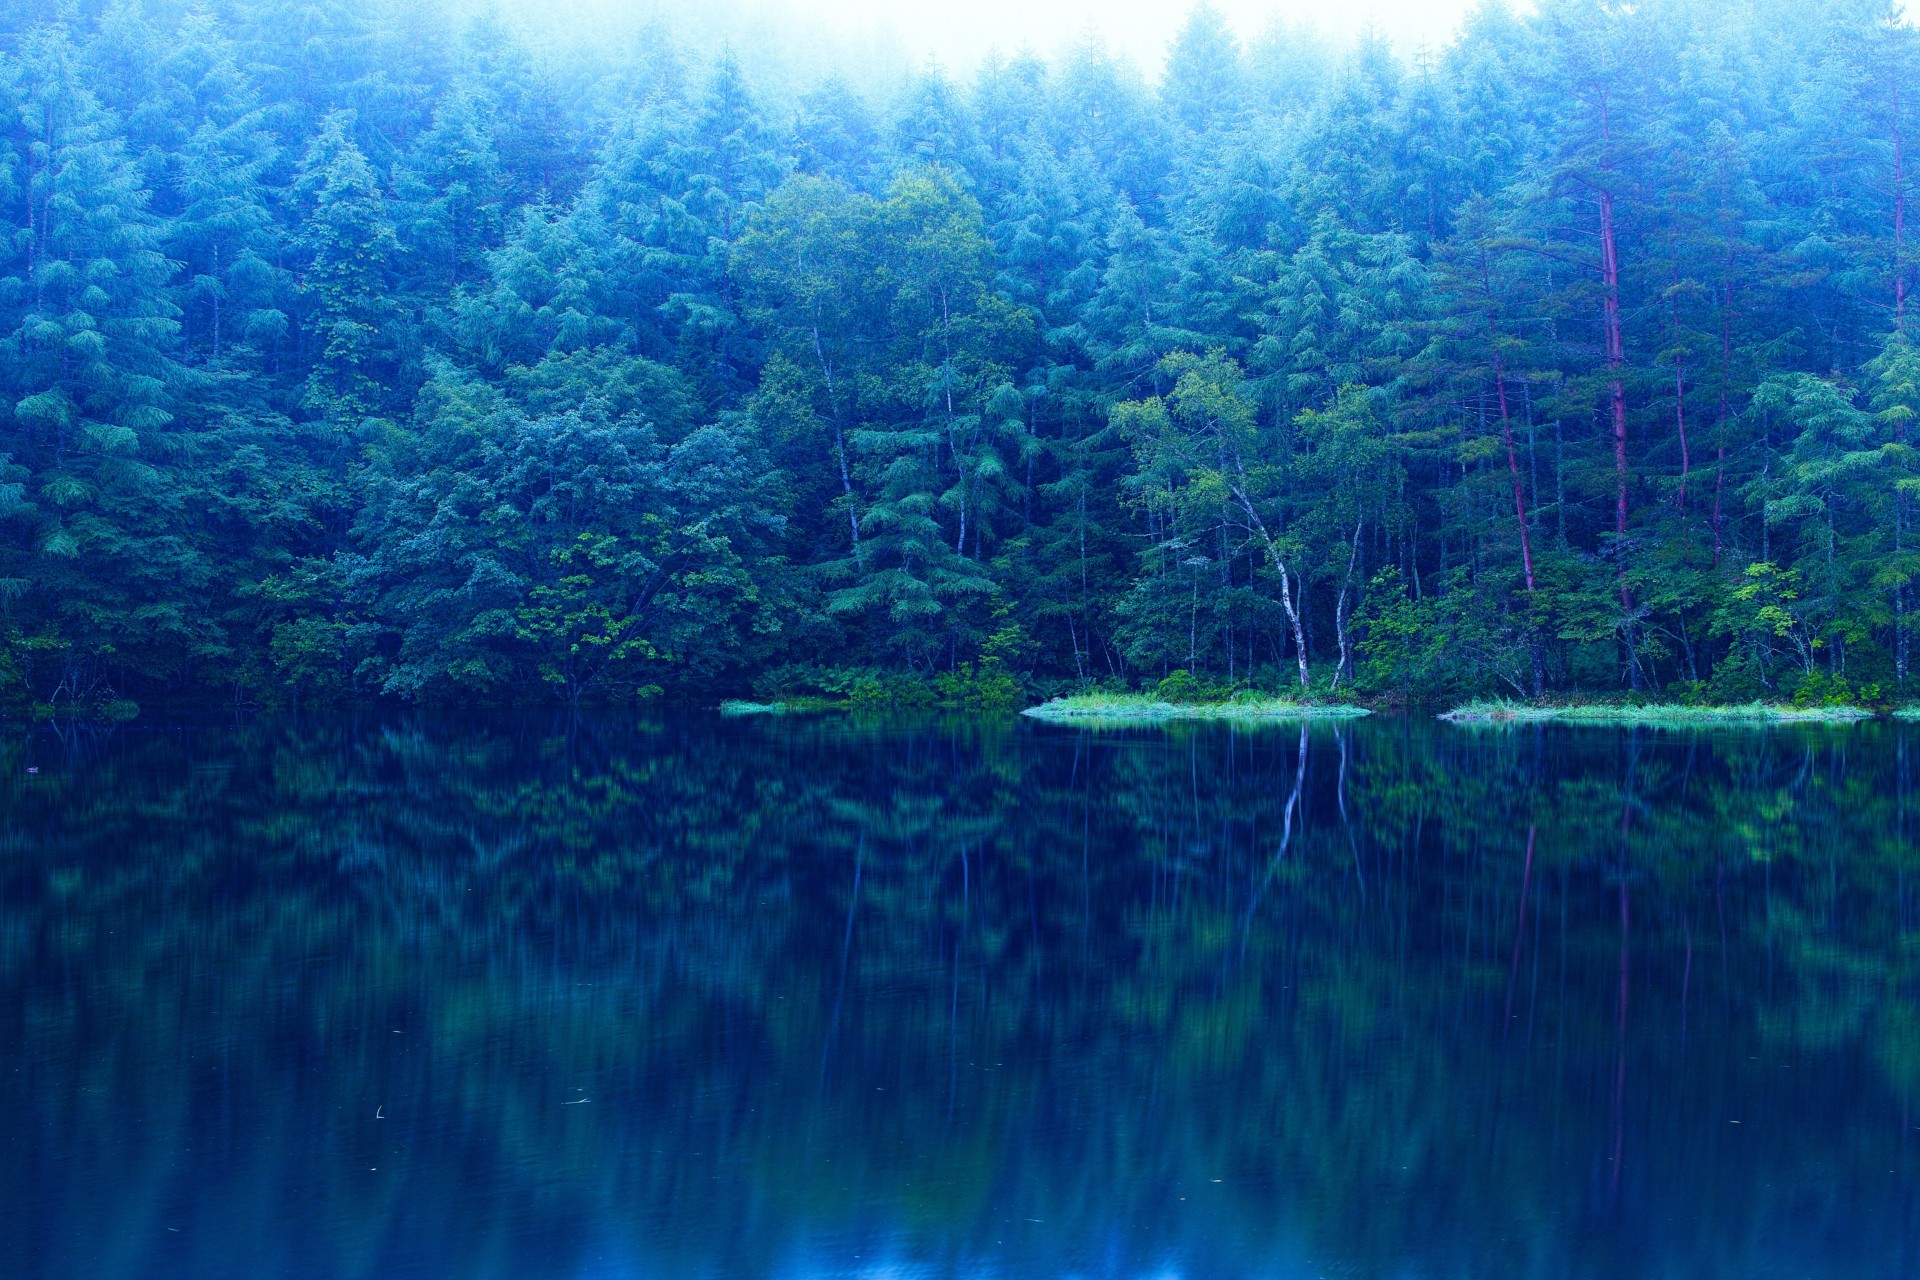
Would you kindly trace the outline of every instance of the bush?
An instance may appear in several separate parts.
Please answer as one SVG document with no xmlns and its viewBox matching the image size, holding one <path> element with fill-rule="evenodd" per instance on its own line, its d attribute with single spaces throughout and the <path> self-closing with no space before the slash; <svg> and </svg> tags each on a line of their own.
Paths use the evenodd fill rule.
<svg viewBox="0 0 1920 1280">
<path fill-rule="evenodd" d="M 1185 669 L 1175 669 L 1159 681 L 1154 690 L 1154 694 L 1159 700 L 1178 705 L 1205 701 L 1206 687 Z"/>
<path fill-rule="evenodd" d="M 958 672 L 946 673 L 936 678 L 935 685 L 943 705 L 977 711 L 1002 712 L 1018 710 L 1025 701 L 1020 683 L 999 658 L 986 657 L 977 664 L 963 664 Z"/>
<path fill-rule="evenodd" d="M 935 690 L 925 679 L 909 674 L 878 672 L 865 672 L 854 678 L 845 690 L 847 704 L 854 710 L 865 712 L 897 712 L 931 709 L 937 702 Z"/>
<path fill-rule="evenodd" d="M 1803 678 L 1792 694 L 1792 706 L 1803 709 L 1851 706 L 1878 712 L 1891 711 L 1894 702 L 1877 683 L 1850 684 L 1845 678 L 1826 674 L 1816 670 Z"/>
</svg>

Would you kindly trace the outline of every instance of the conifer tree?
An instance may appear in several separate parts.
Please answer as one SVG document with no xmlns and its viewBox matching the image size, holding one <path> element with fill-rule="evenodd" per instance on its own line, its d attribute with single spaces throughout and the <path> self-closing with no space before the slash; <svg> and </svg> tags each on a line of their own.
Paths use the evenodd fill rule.
<svg viewBox="0 0 1920 1280">
<path fill-rule="evenodd" d="M 376 176 L 352 137 L 353 113 L 339 110 L 326 116 L 304 156 L 293 190 L 303 214 L 296 242 L 306 258 L 299 282 L 308 333 L 314 348 L 303 404 L 311 414 L 344 427 L 380 413 L 390 405 L 390 388 L 400 372 L 402 317 L 391 292 L 394 259 L 399 247 Z"/>
</svg>

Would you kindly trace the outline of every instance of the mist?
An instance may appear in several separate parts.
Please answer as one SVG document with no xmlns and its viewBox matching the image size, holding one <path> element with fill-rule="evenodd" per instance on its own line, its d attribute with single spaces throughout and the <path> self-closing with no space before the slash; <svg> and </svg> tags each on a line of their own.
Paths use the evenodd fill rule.
<svg viewBox="0 0 1920 1280">
<path fill-rule="evenodd" d="M 1051 60 L 1092 46 L 1150 79 L 1158 78 L 1171 43 L 1197 5 L 1144 0 L 986 0 L 964 5 L 862 0 L 549 0 L 500 15 L 529 43 L 570 59 L 602 60 L 662 41 L 701 58 L 727 51 L 756 73 L 756 80 L 804 85 L 836 75 L 870 91 L 891 89 L 906 77 L 930 68 L 967 78 L 986 60 L 1030 54 Z M 1331 54 L 1364 33 L 1380 37 L 1410 62 L 1430 57 L 1457 36 L 1463 23 L 1480 5 L 1473 0 L 1220 0 L 1211 5 L 1245 49 L 1274 43 L 1321 45 Z M 1523 0 L 1506 7 L 1522 14 L 1533 7 Z"/>
</svg>

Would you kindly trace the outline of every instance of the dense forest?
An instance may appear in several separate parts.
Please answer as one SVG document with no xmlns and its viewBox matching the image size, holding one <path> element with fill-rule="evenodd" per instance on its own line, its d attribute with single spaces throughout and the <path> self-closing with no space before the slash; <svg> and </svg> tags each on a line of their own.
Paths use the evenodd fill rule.
<svg viewBox="0 0 1920 1280">
<path fill-rule="evenodd" d="M 1198 7 L 1152 80 L 1098 48 L 991 59 L 967 74 L 912 67 L 886 85 L 800 80 L 659 31 L 588 57 L 562 57 L 505 21 L 373 0 L 88 0 L 8 5 L 0 39 L 0 703 L 125 712 L 134 702 L 498 701 L 868 690 L 988 698 L 1169 678 L 1376 698 L 1627 691 L 1697 699 L 1906 696 L 1910 683 L 1920 371 L 1907 226 L 1920 51 L 1887 0 L 1546 0 L 1525 17 L 1486 7 L 1448 48 L 1409 59 L 1376 38 L 1338 49 L 1289 33 L 1246 43 Z"/>
</svg>

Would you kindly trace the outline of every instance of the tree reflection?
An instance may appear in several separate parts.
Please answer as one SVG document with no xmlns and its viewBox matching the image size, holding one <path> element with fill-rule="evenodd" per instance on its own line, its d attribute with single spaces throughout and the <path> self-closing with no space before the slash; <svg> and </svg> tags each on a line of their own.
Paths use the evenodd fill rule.
<svg viewBox="0 0 1920 1280">
<path fill-rule="evenodd" d="M 767 1274 L 913 1265 L 941 1274 L 1255 1273 L 1324 1266 L 1363 1275 L 1906 1274 L 1917 1263 L 1912 1147 L 1920 1071 L 1909 731 L 1887 725 L 1699 735 L 1538 728 L 1482 735 L 1392 720 L 1333 727 L 1088 734 L 998 723 L 865 724 L 840 720 L 471 723 L 399 718 L 10 741 L 0 748 L 0 989 L 17 1065 L 0 1086 L 18 1128 L 0 1184 L 38 1274 Z"/>
</svg>

